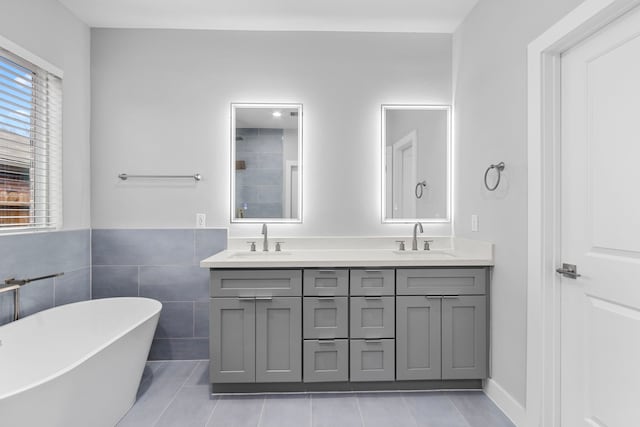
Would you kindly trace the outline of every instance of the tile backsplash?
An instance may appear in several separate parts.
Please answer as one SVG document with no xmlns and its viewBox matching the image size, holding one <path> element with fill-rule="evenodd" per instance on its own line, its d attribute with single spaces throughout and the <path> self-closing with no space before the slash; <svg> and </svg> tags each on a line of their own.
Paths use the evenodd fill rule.
<svg viewBox="0 0 640 427">
<path fill-rule="evenodd" d="M 56 306 L 91 299 L 90 241 L 91 237 L 90 229 L 79 230 L 48 232 L 39 232 L 0 236 L 0 280 L 11 278 L 23 279 L 63 272 L 63 276 L 30 283 L 20 289 L 20 312 L 23 317 Z M 0 293 L 0 325 L 10 322 L 13 314 L 13 292 Z"/>
<path fill-rule="evenodd" d="M 149 358 L 153 360 L 186 359 L 207 359 L 209 355 L 209 271 L 198 266 L 200 261 L 226 248 L 227 234 L 226 229 L 93 229 L 92 234 L 92 258 L 93 298 L 124 296 L 139 296 L 153 298 L 162 302 L 163 308 Z"/>
</svg>

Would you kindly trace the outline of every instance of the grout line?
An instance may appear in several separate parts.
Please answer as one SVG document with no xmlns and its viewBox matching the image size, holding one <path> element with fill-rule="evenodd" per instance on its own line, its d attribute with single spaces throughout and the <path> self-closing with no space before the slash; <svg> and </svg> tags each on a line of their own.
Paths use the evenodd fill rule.
<svg viewBox="0 0 640 427">
<path fill-rule="evenodd" d="M 189 379 L 193 372 L 196 368 L 198 364 L 199 363 L 195 363 L 193 368 L 192 369 L 192 370 L 183 382 L 182 384 L 177 390 L 164 408 L 159 414 L 152 424 L 154 426 L 158 424 L 163 415 L 175 400 L 178 395 L 182 390 Z"/>
<path fill-rule="evenodd" d="M 360 417 L 361 422 L 361 426 L 363 426 L 365 425 L 364 420 L 362 413 L 362 411 L 360 405 L 359 398 L 358 394 L 355 394 L 356 400 L 356 406 L 357 406 Z"/>
<path fill-rule="evenodd" d="M 261 424 L 265 406 L 266 404 L 266 397 L 263 397 L 263 402 L 260 413 L 258 421 L 257 427 L 260 427 Z"/>
<path fill-rule="evenodd" d="M 313 427 L 313 405 L 312 403 L 313 395 L 311 392 L 309 395 L 308 393 L 309 403 L 309 416 L 310 422 L 309 426 L 312 427 Z"/>
<path fill-rule="evenodd" d="M 417 417 L 414 414 L 410 407 L 406 401 L 404 394 L 400 394 L 401 399 L 402 403 L 405 408 L 405 413 L 408 413 L 411 417 L 411 418 L 414 422 L 414 423 L 417 427 L 418 425 Z"/>
<path fill-rule="evenodd" d="M 472 426 L 472 422 L 465 415 L 456 404 L 454 400 L 445 392 L 444 396 L 445 395 L 454 408 L 461 416 L 464 422 L 470 427 Z"/>
<path fill-rule="evenodd" d="M 213 417 L 214 414 L 220 401 L 221 400 L 217 397 L 214 397 L 215 401 L 215 403 L 208 418 L 207 419 L 204 425 L 205 427 L 208 426 Z M 209 393 L 209 398 L 213 397 L 212 396 L 210 392 Z"/>
</svg>

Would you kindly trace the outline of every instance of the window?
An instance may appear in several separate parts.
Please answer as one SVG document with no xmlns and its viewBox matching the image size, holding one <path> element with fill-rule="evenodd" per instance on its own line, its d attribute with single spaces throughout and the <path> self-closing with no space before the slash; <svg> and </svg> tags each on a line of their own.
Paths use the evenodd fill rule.
<svg viewBox="0 0 640 427">
<path fill-rule="evenodd" d="M 51 228 L 55 228 L 61 226 L 61 100 L 62 82 L 60 78 L 37 66 L 5 50 L 0 47 L 0 231 Z"/>
</svg>

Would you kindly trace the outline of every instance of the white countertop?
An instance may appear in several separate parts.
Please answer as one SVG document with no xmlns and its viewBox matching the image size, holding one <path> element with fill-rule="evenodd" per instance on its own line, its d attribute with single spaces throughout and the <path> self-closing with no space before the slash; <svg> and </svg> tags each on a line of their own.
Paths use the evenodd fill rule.
<svg viewBox="0 0 640 427">
<path fill-rule="evenodd" d="M 493 257 L 493 244 L 486 242 L 448 237 L 420 237 L 418 240 L 420 251 L 411 251 L 411 237 L 357 237 L 353 238 L 338 237 L 285 238 L 273 237 L 269 241 L 270 247 L 268 252 L 262 252 L 262 238 L 248 239 L 229 239 L 227 249 L 201 261 L 200 266 L 204 268 L 278 268 L 331 267 L 415 267 L 438 266 L 492 266 L 494 262 Z M 430 251 L 421 250 L 425 239 L 433 239 Z M 396 240 L 404 240 L 407 249 L 403 252 L 399 251 Z M 256 241 L 256 252 L 250 252 L 248 241 Z M 275 241 L 283 243 L 281 252 L 274 251 Z"/>
</svg>

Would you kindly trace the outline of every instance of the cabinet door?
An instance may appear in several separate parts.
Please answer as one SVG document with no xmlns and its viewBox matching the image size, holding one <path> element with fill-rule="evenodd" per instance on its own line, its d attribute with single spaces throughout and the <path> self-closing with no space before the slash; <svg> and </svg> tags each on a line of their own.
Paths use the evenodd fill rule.
<svg viewBox="0 0 640 427">
<path fill-rule="evenodd" d="M 437 298 L 431 298 L 423 296 L 396 297 L 396 365 L 397 369 L 396 376 L 397 380 L 416 380 L 441 379 L 441 300 Z"/>
<path fill-rule="evenodd" d="M 289 297 L 257 297 L 256 302 L 256 382 L 301 382 L 301 363 L 302 329 L 301 298 Z"/>
<path fill-rule="evenodd" d="M 458 297 L 443 297 L 442 304 L 442 379 L 481 379 L 487 377 L 487 329 L 486 296 L 460 296 Z"/>
<path fill-rule="evenodd" d="M 245 299 L 233 298 L 213 298 L 211 302 L 210 328 L 211 332 L 210 349 L 210 376 L 213 383 L 255 382 L 255 304 L 252 298 Z"/>
<path fill-rule="evenodd" d="M 348 297 L 303 297 L 303 334 L 305 339 L 323 339 L 348 338 Z"/>
<path fill-rule="evenodd" d="M 354 382 L 367 381 L 393 381 L 395 377 L 395 357 L 394 339 L 382 339 L 380 340 L 350 340 L 350 380 Z"/>
<path fill-rule="evenodd" d="M 305 340 L 303 349 L 304 355 L 303 367 L 304 371 L 304 382 L 329 382 L 348 381 L 349 377 L 349 349 L 348 340 L 343 339 L 339 340 Z"/>
<path fill-rule="evenodd" d="M 350 297 L 350 338 L 357 338 L 374 339 L 383 338 L 394 338 L 395 334 L 395 297 Z"/>
</svg>

